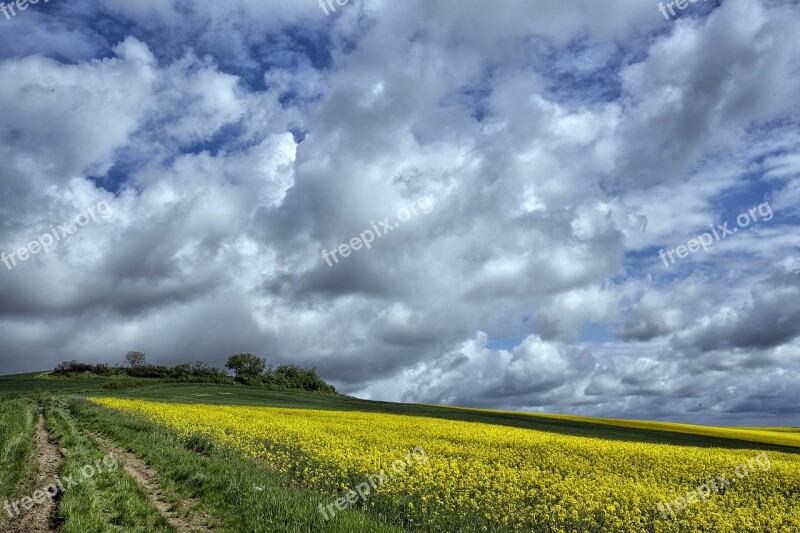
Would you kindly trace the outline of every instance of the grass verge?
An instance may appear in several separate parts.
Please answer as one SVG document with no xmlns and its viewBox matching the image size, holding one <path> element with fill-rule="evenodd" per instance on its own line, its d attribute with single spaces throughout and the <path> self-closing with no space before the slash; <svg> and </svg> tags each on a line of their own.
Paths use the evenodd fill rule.
<svg viewBox="0 0 800 533">
<path fill-rule="evenodd" d="M 0 397 L 0 465 L 0 506 L 7 501 L 16 500 L 32 491 L 36 468 L 35 454 L 36 450 L 35 438 L 38 410 L 36 402 L 31 397 Z M 0 510 L 0 527 L 9 519 L 6 510 Z"/>
<path fill-rule="evenodd" d="M 318 510 L 318 505 L 330 503 L 320 496 L 294 485 L 291 480 L 258 463 L 203 439 L 181 439 L 172 431 L 143 418 L 97 406 L 85 400 L 73 397 L 68 400 L 69 409 L 86 426 L 130 451 L 151 465 L 159 474 L 159 481 L 169 495 L 176 498 L 190 498 L 221 520 L 227 530 L 241 532 L 312 532 L 323 531 L 347 533 L 367 532 L 398 533 L 405 530 L 388 524 L 388 517 L 378 517 L 351 510 L 340 513 L 333 520 L 326 522 Z"/>
</svg>

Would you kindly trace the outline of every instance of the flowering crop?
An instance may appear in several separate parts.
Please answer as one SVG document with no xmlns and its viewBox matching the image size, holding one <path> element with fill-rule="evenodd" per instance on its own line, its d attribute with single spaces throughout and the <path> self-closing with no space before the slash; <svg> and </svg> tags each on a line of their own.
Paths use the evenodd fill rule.
<svg viewBox="0 0 800 533">
<path fill-rule="evenodd" d="M 235 406 L 174 404 L 104 398 L 92 400 L 103 406 L 140 413 L 185 435 L 202 434 L 266 463 L 303 484 L 331 496 L 354 485 L 366 475 L 386 468 L 398 457 L 421 445 L 427 452 L 429 460 L 401 474 L 362 506 L 400 519 L 407 528 L 431 531 L 602 531 L 639 532 L 715 531 L 726 532 L 751 531 L 792 532 L 800 530 L 800 456 L 769 451 L 772 469 L 758 473 L 668 520 L 657 508 L 659 501 L 672 501 L 694 487 L 752 457 L 755 450 L 737 450 L 631 442 L 572 436 L 489 424 L 431 418 L 361 412 Z"/>
</svg>

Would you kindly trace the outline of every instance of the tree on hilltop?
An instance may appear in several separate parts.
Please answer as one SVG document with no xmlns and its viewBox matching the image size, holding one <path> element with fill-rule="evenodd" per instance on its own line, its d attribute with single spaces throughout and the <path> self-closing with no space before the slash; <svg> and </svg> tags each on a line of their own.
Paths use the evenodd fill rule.
<svg viewBox="0 0 800 533">
<path fill-rule="evenodd" d="M 125 362 L 132 368 L 137 368 L 141 367 L 146 366 L 146 356 L 143 352 L 133 351 L 128 351 L 125 357 Z"/>
<path fill-rule="evenodd" d="M 229 356 L 225 366 L 226 368 L 234 371 L 237 379 L 251 379 L 259 376 L 266 370 L 266 360 L 249 353 L 242 353 Z"/>
</svg>

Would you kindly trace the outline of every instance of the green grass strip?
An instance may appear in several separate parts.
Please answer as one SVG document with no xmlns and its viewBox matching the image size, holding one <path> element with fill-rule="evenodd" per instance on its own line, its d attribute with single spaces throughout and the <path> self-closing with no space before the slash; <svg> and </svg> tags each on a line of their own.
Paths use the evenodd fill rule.
<svg viewBox="0 0 800 533">
<path fill-rule="evenodd" d="M 0 397 L 0 465 L 0 506 L 4 505 L 6 501 L 14 501 L 32 492 L 36 473 L 36 463 L 35 459 L 36 447 L 35 437 L 38 417 L 38 410 L 36 402 L 31 397 Z M 0 527 L 8 521 L 9 517 L 6 510 L 0 508 Z"/>
</svg>

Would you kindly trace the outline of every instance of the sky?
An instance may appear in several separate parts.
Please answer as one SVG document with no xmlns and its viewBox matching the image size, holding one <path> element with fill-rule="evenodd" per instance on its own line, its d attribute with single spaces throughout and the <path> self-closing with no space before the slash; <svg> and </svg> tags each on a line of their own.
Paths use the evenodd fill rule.
<svg viewBox="0 0 800 533">
<path fill-rule="evenodd" d="M 277 364 L 312 366 L 343 393 L 370 399 L 725 425 L 800 425 L 800 4 L 791 0 L 698 1 L 679 7 L 650 0 L 498 0 L 359 0 L 319 5 L 316 0 L 233 0 L 222 2 L 175 0 L 50 0 L 0 17 L 0 374 L 39 371 L 70 359 L 121 364 L 127 350 L 143 350 L 154 365 L 201 361 L 221 367 L 229 354 L 249 351 Z"/>
</svg>

